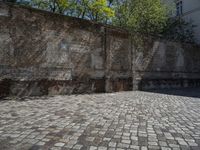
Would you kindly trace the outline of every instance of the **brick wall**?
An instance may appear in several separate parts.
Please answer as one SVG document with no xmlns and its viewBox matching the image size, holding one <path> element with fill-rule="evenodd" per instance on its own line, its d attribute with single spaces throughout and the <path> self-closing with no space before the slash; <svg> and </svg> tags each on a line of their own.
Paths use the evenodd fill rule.
<svg viewBox="0 0 200 150">
<path fill-rule="evenodd" d="M 150 38 L 146 38 L 138 47 L 127 31 L 115 27 L 107 26 L 88 21 L 64 16 L 34 9 L 0 3 L 0 95 L 16 95 L 20 96 L 25 95 L 46 95 L 103 92 L 109 92 L 124 91 L 136 89 L 168 88 L 170 87 L 193 86 L 198 86 L 200 67 L 199 55 L 200 56 L 199 48 L 189 45 L 176 43 Z"/>
</svg>

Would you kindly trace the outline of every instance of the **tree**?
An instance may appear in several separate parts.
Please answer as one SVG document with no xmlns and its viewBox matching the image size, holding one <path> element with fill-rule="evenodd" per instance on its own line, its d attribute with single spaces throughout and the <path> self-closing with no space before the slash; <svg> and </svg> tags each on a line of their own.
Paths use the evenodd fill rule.
<svg viewBox="0 0 200 150">
<path fill-rule="evenodd" d="M 76 17 L 86 19 L 92 20 L 100 22 L 104 22 L 114 16 L 114 10 L 110 7 L 109 6 L 107 0 L 32 0 L 30 3 L 31 6 L 42 9 L 47 10 L 52 12 L 56 12 L 58 13 Z"/>
<path fill-rule="evenodd" d="M 168 19 L 167 24 L 167 25 L 164 29 L 162 33 L 162 34 L 165 38 L 170 40 L 183 42 L 190 43 L 195 43 L 194 32 L 194 28 L 196 27 L 191 20 L 191 22 L 188 22 L 182 19 L 183 18 L 176 17 L 178 18 L 172 18 Z"/>
<path fill-rule="evenodd" d="M 90 3 L 89 4 L 90 15 L 91 20 L 99 21 L 102 20 L 107 19 L 105 20 L 109 19 L 109 18 L 114 16 L 114 11 L 107 5 L 107 1 L 105 0 L 94 0 Z"/>
<path fill-rule="evenodd" d="M 41 9 L 47 10 L 53 12 L 55 12 L 63 14 L 66 9 L 67 9 L 69 5 L 68 0 L 31 0 L 29 4 L 34 7 Z"/>
<path fill-rule="evenodd" d="M 124 27 L 137 32 L 148 34 L 157 34 L 161 32 L 165 26 L 168 18 L 168 9 L 166 5 L 161 2 L 161 0 L 120 0 L 122 1 L 117 1 L 118 6 L 115 7 L 116 12 L 116 16 L 113 21 L 115 25 Z"/>
</svg>

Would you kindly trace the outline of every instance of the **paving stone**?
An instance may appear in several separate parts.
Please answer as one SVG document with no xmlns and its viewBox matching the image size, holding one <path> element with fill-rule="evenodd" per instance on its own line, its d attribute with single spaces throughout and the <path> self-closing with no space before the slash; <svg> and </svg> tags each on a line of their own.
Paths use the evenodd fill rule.
<svg viewBox="0 0 200 150">
<path fill-rule="evenodd" d="M 113 142 L 109 142 L 109 147 L 116 147 L 117 143 Z"/>
<path fill-rule="evenodd" d="M 86 140 L 91 142 L 95 140 L 95 137 L 87 137 Z"/>
<path fill-rule="evenodd" d="M 51 147 L 50 150 L 62 150 L 61 147 Z"/>
<path fill-rule="evenodd" d="M 45 145 L 45 142 L 38 142 L 36 145 L 42 146 Z"/>
<path fill-rule="evenodd" d="M 192 142 L 188 142 L 189 146 L 193 147 L 197 147 L 199 145 L 196 143 Z"/>
<path fill-rule="evenodd" d="M 60 147 L 62 147 L 66 144 L 64 143 L 57 143 L 53 146 Z"/>
<path fill-rule="evenodd" d="M 97 148 L 99 149 L 97 150 L 107 150 L 109 148 L 101 146 Z"/>
<path fill-rule="evenodd" d="M 142 145 L 141 150 L 148 150 L 148 147 L 144 146 L 143 147 Z"/>
<path fill-rule="evenodd" d="M 41 139 L 43 140 L 41 141 L 48 142 L 51 140 L 49 139 L 44 138 L 45 139 Z"/>
<path fill-rule="evenodd" d="M 157 146 L 159 144 L 156 142 L 148 142 L 149 145 Z"/>
<path fill-rule="evenodd" d="M 140 147 L 139 146 L 131 145 L 130 144 L 130 148 L 134 150 L 140 150 Z"/>
<path fill-rule="evenodd" d="M 173 150 L 169 147 L 161 147 L 161 150 Z"/>
<path fill-rule="evenodd" d="M 117 148 L 129 148 L 131 146 L 129 144 L 119 143 L 117 144 Z"/>
<path fill-rule="evenodd" d="M 122 140 L 122 143 L 129 144 L 132 142 L 129 140 Z"/>
<path fill-rule="evenodd" d="M 138 141 L 138 137 L 134 136 L 131 136 L 131 140 Z"/>
<path fill-rule="evenodd" d="M 103 141 L 110 141 L 112 139 L 110 138 L 103 138 Z"/>
<path fill-rule="evenodd" d="M 188 145 L 184 140 L 180 140 L 177 142 L 181 145 L 187 146 Z"/>
<path fill-rule="evenodd" d="M 180 148 L 172 148 L 172 150 L 180 150 Z"/>
<path fill-rule="evenodd" d="M 97 147 L 94 146 L 90 146 L 89 150 L 97 150 Z"/>
<path fill-rule="evenodd" d="M 162 147 L 167 147 L 168 146 L 167 143 L 168 142 L 160 141 L 159 140 L 159 145 Z"/>
<path fill-rule="evenodd" d="M 73 147 L 73 149 L 77 149 L 78 150 L 82 148 L 84 146 L 77 144 Z"/>
<path fill-rule="evenodd" d="M 159 150 L 162 149 L 158 146 L 154 146 L 150 145 L 149 144 L 148 149 L 153 150 Z"/>
</svg>

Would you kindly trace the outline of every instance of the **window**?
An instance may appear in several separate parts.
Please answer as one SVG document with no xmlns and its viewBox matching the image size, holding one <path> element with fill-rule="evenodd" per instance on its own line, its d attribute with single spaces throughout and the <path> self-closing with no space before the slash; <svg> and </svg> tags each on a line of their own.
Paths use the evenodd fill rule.
<svg viewBox="0 0 200 150">
<path fill-rule="evenodd" d="M 181 16 L 183 13 L 183 2 L 180 0 L 176 3 L 176 14 L 177 16 Z"/>
</svg>

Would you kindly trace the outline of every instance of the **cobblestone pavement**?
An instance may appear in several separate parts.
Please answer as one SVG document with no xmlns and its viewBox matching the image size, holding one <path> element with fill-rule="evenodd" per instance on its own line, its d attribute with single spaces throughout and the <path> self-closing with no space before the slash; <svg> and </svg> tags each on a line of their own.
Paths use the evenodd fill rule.
<svg viewBox="0 0 200 150">
<path fill-rule="evenodd" d="M 22 100 L 14 100 L 0 101 L 0 149 L 5 150 L 15 149 L 18 150 L 36 150 L 41 149 L 60 150 L 75 149 L 104 150 L 108 149 L 112 150 L 116 149 L 119 150 L 123 149 L 150 150 L 158 149 L 167 150 L 178 150 L 193 149 L 200 150 L 200 98 L 196 98 L 152 93 L 142 92 L 121 92 L 123 93 L 107 94 L 83 95 L 43 97 L 26 98 Z"/>
</svg>

